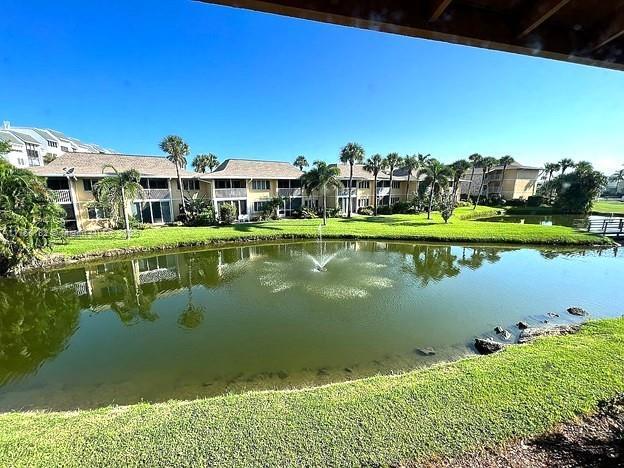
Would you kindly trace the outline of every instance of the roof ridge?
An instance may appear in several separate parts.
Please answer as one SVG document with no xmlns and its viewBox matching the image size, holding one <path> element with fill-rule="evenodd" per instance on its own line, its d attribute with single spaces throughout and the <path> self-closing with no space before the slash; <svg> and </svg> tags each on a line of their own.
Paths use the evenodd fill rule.
<svg viewBox="0 0 624 468">
<path fill-rule="evenodd" d="M 291 163 L 286 161 L 271 160 L 263 159 L 242 158 L 227 158 L 222 162 L 224 163 L 228 161 L 241 161 L 260 162 L 264 162 L 279 163 L 291 165 Z"/>
</svg>

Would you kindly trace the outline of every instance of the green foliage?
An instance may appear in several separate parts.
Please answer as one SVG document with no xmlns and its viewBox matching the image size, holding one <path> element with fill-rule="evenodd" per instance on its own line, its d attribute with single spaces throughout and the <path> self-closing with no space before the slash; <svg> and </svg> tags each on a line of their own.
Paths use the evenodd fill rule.
<svg viewBox="0 0 624 468">
<path fill-rule="evenodd" d="M 206 154 L 200 154 L 195 157 L 192 162 L 192 166 L 196 172 L 205 173 L 207 170 L 211 172 L 219 165 L 219 162 L 217 156 L 211 153 Z"/>
<path fill-rule="evenodd" d="M 175 165 L 178 184 L 182 197 L 182 213 L 186 214 L 186 204 L 184 194 L 184 188 L 180 174 L 180 168 L 186 167 L 187 163 L 186 157 L 190 154 L 190 149 L 188 145 L 180 136 L 174 135 L 170 135 L 162 139 L 159 145 L 160 149 L 167 154 L 167 159 Z"/>
<path fill-rule="evenodd" d="M 12 146 L 10 142 L 3 139 L 0 139 L 0 156 L 7 154 L 12 151 Z"/>
<path fill-rule="evenodd" d="M 447 195 L 443 196 L 441 201 L 440 208 L 440 214 L 446 224 L 454 213 L 455 207 L 455 201 L 452 193 Z"/>
<path fill-rule="evenodd" d="M 414 205 L 410 202 L 404 201 L 399 201 L 392 205 L 392 213 L 395 214 L 411 214 L 415 213 Z"/>
<path fill-rule="evenodd" d="M 304 168 L 309 166 L 309 164 L 305 156 L 301 155 L 297 156 L 293 163 L 293 165 L 297 167 L 298 167 L 302 172 Z"/>
<path fill-rule="evenodd" d="M 185 224 L 192 226 L 204 226 L 216 224 L 216 218 L 213 205 L 210 199 L 203 197 L 196 193 L 191 197 L 186 199 L 187 212 L 185 217 L 183 216 Z"/>
<path fill-rule="evenodd" d="M 0 158 L 0 276 L 19 271 L 21 267 L 40 255 L 43 250 L 51 247 L 53 238 L 62 232 L 64 211 L 54 202 L 47 188 L 43 179 L 36 176 L 28 170 L 16 168 L 4 160 Z"/>
<path fill-rule="evenodd" d="M 532 195 L 527 198 L 527 200 L 526 205 L 530 207 L 537 207 L 541 206 L 544 202 L 544 197 L 539 195 Z"/>
<path fill-rule="evenodd" d="M 581 162 L 576 165 L 576 169 L 572 172 L 567 174 L 562 174 L 551 181 L 556 195 L 554 206 L 563 213 L 587 213 L 591 211 L 593 200 L 598 197 L 601 192 L 607 184 L 607 179 L 601 172 L 593 170 L 593 167 L 588 162 Z"/>
<path fill-rule="evenodd" d="M 360 207 L 357 212 L 359 213 L 357 214 L 368 216 L 373 216 L 374 214 L 374 208 L 371 206 L 368 206 L 364 207 Z"/>
<path fill-rule="evenodd" d="M 55 160 L 57 156 L 56 155 L 51 153 L 48 153 L 44 155 L 43 160 L 45 166 Z"/>
<path fill-rule="evenodd" d="M 219 219 L 221 223 L 227 225 L 232 224 L 237 221 L 238 217 L 237 207 L 232 203 L 222 203 L 219 207 Z"/>
<path fill-rule="evenodd" d="M 141 176 L 139 172 L 135 169 L 119 172 L 112 166 L 108 165 L 103 168 L 102 173 L 108 168 L 113 170 L 114 174 L 103 178 L 94 185 L 94 195 L 96 200 L 105 212 L 109 213 L 110 219 L 113 225 L 122 225 L 126 230 L 127 237 L 131 236 L 127 210 L 128 201 L 143 197 L 143 189 L 140 183 Z"/>
<path fill-rule="evenodd" d="M 339 188 L 343 186 L 339 179 L 340 171 L 337 167 L 328 165 L 322 161 L 316 161 L 313 168 L 301 176 L 301 183 L 302 187 L 309 196 L 314 191 L 322 192 L 322 204 L 323 222 L 326 223 L 326 215 L 327 211 L 326 206 L 326 195 L 328 190 L 332 188 Z"/>
<path fill-rule="evenodd" d="M 261 215 L 262 219 L 271 219 L 275 220 L 278 219 L 278 211 L 280 207 L 284 205 L 284 199 L 280 197 L 275 197 L 265 202 L 264 208 Z"/>
<path fill-rule="evenodd" d="M 425 169 L 426 177 L 424 181 L 424 185 L 429 188 L 429 203 L 427 211 L 429 219 L 434 208 L 434 204 L 433 203 L 435 195 L 447 187 L 449 183 L 449 179 L 452 175 L 452 170 L 447 166 L 435 159 L 431 159 Z"/>
</svg>

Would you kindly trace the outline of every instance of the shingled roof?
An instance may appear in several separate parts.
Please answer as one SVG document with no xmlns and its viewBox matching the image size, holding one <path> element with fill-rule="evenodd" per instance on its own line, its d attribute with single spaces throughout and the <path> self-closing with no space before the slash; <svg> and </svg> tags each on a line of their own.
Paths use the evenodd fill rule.
<svg viewBox="0 0 624 468">
<path fill-rule="evenodd" d="M 43 176 L 65 176 L 64 168 L 74 168 L 73 175 L 80 177 L 95 177 L 103 175 L 102 170 L 104 166 L 111 165 L 119 172 L 135 168 L 144 177 L 165 177 L 172 178 L 176 177 L 176 170 L 174 165 L 164 157 L 158 156 L 111 154 L 76 152 L 69 152 L 61 155 L 45 166 L 32 168 L 33 173 Z M 181 168 L 180 173 L 182 177 L 189 178 L 201 175 Z M 108 175 L 115 173 L 108 167 L 104 173 Z"/>
<path fill-rule="evenodd" d="M 243 179 L 297 179 L 304 173 L 288 162 L 255 160 L 245 159 L 227 159 L 216 168 L 213 172 L 202 175 L 202 179 L 234 179 L 238 178 Z"/>
</svg>

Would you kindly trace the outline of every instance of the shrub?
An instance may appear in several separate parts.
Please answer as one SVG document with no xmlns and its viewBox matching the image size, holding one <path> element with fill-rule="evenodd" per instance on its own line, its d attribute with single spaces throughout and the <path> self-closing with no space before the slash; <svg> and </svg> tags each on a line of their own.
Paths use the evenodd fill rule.
<svg viewBox="0 0 624 468">
<path fill-rule="evenodd" d="M 318 217 L 317 213 L 313 210 L 309 208 L 305 207 L 302 208 L 298 210 L 293 210 L 293 217 L 299 218 L 302 219 L 311 219 L 318 218 Z"/>
<path fill-rule="evenodd" d="M 466 200 L 462 201 L 456 202 L 455 207 L 471 207 L 474 205 L 469 201 Z"/>
<path fill-rule="evenodd" d="M 392 205 L 392 213 L 398 214 L 402 214 L 413 213 L 415 210 L 413 206 L 410 202 L 403 201 L 403 202 L 400 201 Z"/>
<path fill-rule="evenodd" d="M 374 213 L 374 208 L 371 206 L 365 206 L 367 207 L 362 207 L 358 208 L 357 213 L 361 215 L 370 216 L 372 216 Z"/>
<path fill-rule="evenodd" d="M 507 201 L 507 206 L 516 207 L 521 207 L 526 206 L 527 202 L 526 200 L 522 199 L 513 199 Z"/>
<path fill-rule="evenodd" d="M 533 195 L 528 197 L 527 202 L 527 206 L 533 207 L 537 207 L 542 205 L 544 201 L 543 197 L 539 195 Z"/>
<path fill-rule="evenodd" d="M 392 207 L 387 205 L 382 205 L 384 206 L 378 206 L 377 213 L 380 215 L 389 215 L 393 213 Z"/>
<path fill-rule="evenodd" d="M 208 226 L 216 224 L 215 213 L 214 215 L 214 211 L 211 206 L 210 208 L 206 209 L 197 215 L 193 221 L 193 226 Z"/>
<path fill-rule="evenodd" d="M 232 203 L 222 203 L 219 208 L 219 219 L 222 224 L 231 224 L 238 220 L 237 219 L 238 215 L 236 206 Z"/>
</svg>

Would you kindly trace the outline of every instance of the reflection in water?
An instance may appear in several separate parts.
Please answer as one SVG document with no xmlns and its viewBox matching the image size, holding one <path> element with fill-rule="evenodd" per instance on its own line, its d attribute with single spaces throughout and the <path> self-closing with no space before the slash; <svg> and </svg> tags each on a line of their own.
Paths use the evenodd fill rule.
<svg viewBox="0 0 624 468">
<path fill-rule="evenodd" d="M 310 256 L 316 254 L 317 244 L 308 242 L 251 246 L 151 256 L 30 275 L 20 280 L 0 279 L 0 410 L 17 407 L 68 408 L 171 398 L 190 398 L 252 388 L 269 388 L 321 383 L 416 367 L 467 353 L 472 338 L 498 325 L 509 326 L 521 319 L 540 322 L 543 314 L 577 304 L 599 314 L 618 314 L 608 308 L 619 299 L 613 296 L 622 256 L 615 251 L 542 250 L 384 242 L 332 241 L 324 245 L 325 256 L 332 257 L 325 272 L 318 272 Z M 414 352 L 417 347 L 434 347 L 436 355 L 424 357 Z M 494 302 L 484 289 L 502 291 Z"/>
</svg>

